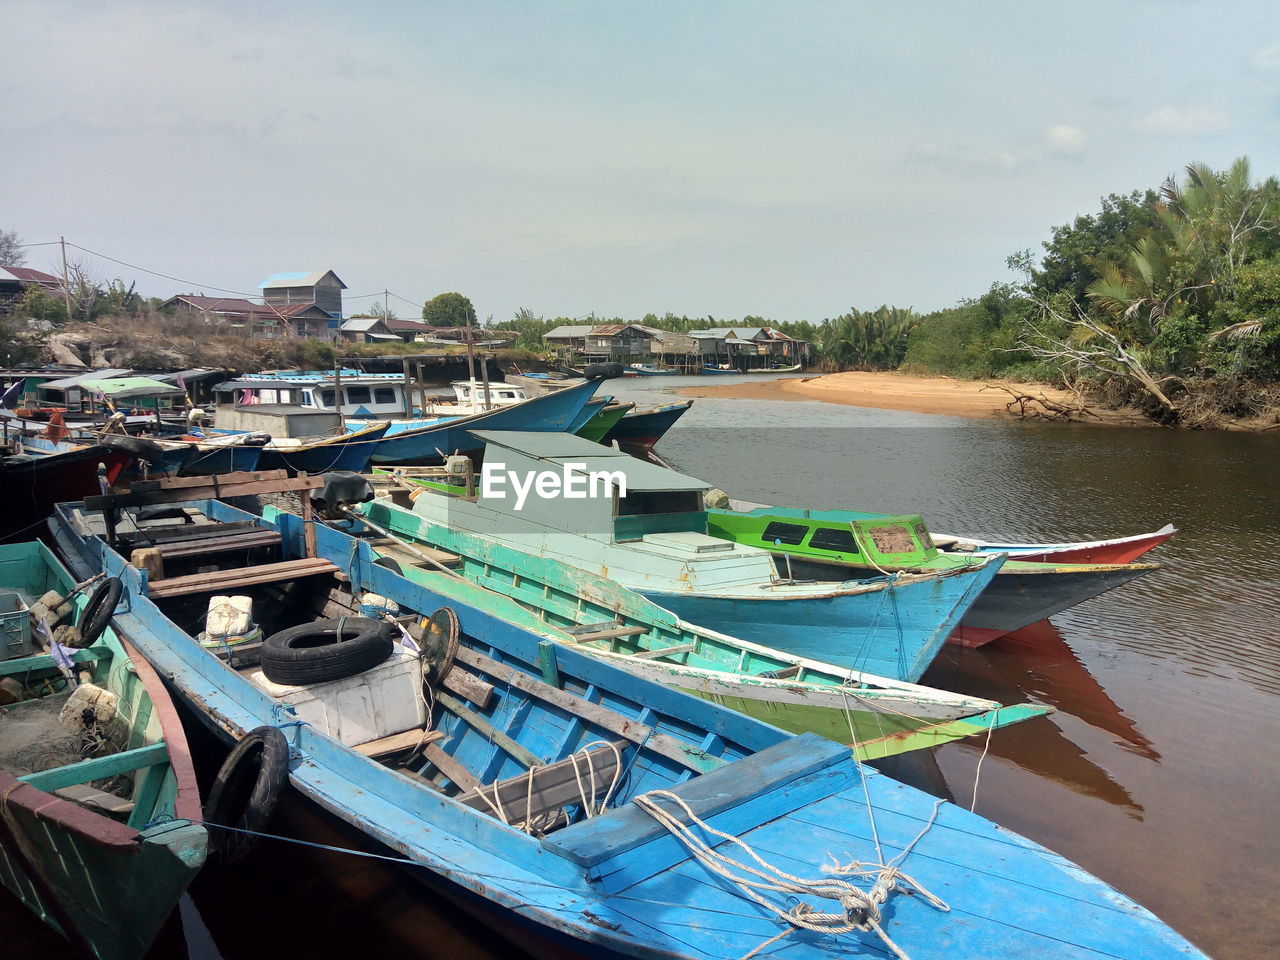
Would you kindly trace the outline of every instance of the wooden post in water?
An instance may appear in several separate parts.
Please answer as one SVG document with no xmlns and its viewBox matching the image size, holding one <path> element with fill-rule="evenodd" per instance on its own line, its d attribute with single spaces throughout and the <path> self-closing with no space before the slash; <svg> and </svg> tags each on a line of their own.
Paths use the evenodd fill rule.
<svg viewBox="0 0 1280 960">
<path fill-rule="evenodd" d="M 340 361 L 335 360 L 334 374 L 335 376 L 335 405 L 337 412 L 337 435 L 345 434 L 345 422 L 343 416 L 343 398 L 342 389 L 341 366 Z"/>
<path fill-rule="evenodd" d="M 410 390 L 410 362 L 407 357 L 402 360 L 403 381 L 404 416 L 407 420 L 412 417 L 412 400 Z"/>
<path fill-rule="evenodd" d="M 483 408 L 487 411 L 491 409 L 490 392 L 490 385 L 488 367 L 488 354 L 482 354 L 480 359 L 483 381 Z"/>
</svg>

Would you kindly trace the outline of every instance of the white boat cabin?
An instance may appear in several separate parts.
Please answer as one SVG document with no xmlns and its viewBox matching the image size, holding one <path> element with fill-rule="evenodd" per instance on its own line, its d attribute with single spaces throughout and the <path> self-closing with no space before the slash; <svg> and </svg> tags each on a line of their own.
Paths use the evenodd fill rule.
<svg viewBox="0 0 1280 960">
<path fill-rule="evenodd" d="M 425 408 L 411 407 L 406 401 L 404 380 L 401 374 L 372 374 L 350 369 L 337 378 L 332 372 L 249 374 L 217 386 L 218 405 L 239 408 L 253 406 L 293 406 L 304 412 L 339 413 L 339 392 L 343 416 L 374 419 L 412 415 L 448 414 L 467 415 L 485 410 L 485 385 L 476 379 L 452 382 L 453 397 L 428 398 Z M 512 405 L 528 398 L 522 387 L 492 381 L 488 386 L 489 408 Z"/>
</svg>

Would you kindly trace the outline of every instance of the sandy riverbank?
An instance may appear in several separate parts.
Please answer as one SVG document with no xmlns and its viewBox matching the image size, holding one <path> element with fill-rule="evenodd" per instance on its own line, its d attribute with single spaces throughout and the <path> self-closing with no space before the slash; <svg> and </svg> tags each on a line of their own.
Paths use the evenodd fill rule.
<svg viewBox="0 0 1280 960">
<path fill-rule="evenodd" d="M 681 388 L 679 392 L 687 396 L 782 400 L 813 400 L 857 406 L 972 418 L 1007 417 L 1012 415 L 1006 407 L 1010 397 L 991 382 L 960 380 L 952 378 L 915 376 L 897 372 L 847 372 L 813 377 L 762 380 Z M 1075 399 L 1068 392 L 1039 384 L 1009 382 L 1004 384 L 1015 391 L 1069 404 Z M 1123 425 L 1154 425 L 1135 411 L 1096 410 L 1100 420 L 1089 417 L 1085 422 Z"/>
</svg>

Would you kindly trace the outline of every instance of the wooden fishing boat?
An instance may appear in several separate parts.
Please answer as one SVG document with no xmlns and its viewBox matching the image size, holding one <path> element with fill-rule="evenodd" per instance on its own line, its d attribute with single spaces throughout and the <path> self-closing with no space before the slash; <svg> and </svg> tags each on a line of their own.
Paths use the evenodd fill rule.
<svg viewBox="0 0 1280 960">
<path fill-rule="evenodd" d="M 142 957 L 204 861 L 207 847 L 199 794 L 180 721 L 160 680 L 149 664 L 107 626 L 114 588 L 103 580 L 100 603 L 81 591 L 67 602 L 80 631 L 103 630 L 98 636 L 82 634 L 80 649 L 61 648 L 58 659 L 40 650 L 38 630 L 33 633 L 28 610 L 50 591 L 65 599 L 77 585 L 45 545 L 29 542 L 0 546 L 0 600 L 7 609 L 0 616 L 0 673 L 4 679 L 6 699 L 23 698 L 0 707 L 0 882 L 85 955 L 110 960 Z M 93 604 L 101 613 L 85 612 Z"/>
<path fill-rule="evenodd" d="M 972 554 L 947 554 L 936 549 L 921 516 L 889 516 L 845 521 L 767 512 L 740 513 L 714 509 L 708 511 L 708 532 L 735 544 L 763 547 L 785 561 L 796 576 L 823 581 L 838 581 L 876 571 L 944 571 L 972 563 Z M 952 641 L 976 647 L 1060 612 L 1158 569 L 1159 564 L 1086 564 L 1046 563 L 1009 559 L 966 612 Z"/>
<path fill-rule="evenodd" d="M 625 414 L 634 408 L 635 404 L 630 402 L 624 403 L 614 403 L 610 397 L 608 402 L 589 420 L 575 431 L 576 435 L 590 441 L 599 443 L 604 441 L 605 437 Z"/>
<path fill-rule="evenodd" d="M 0 541 L 31 538 L 33 529 L 42 525 L 56 503 L 100 492 L 100 487 L 114 482 L 134 461 L 134 455 L 99 445 L 91 445 L 40 456 L 16 455 L 0 459 L 0 491 Z"/>
<path fill-rule="evenodd" d="M 330 532 L 305 523 L 295 537 L 261 519 L 263 533 L 281 533 L 277 564 L 147 578 L 107 544 L 101 519 L 64 504 L 53 525 L 73 565 L 100 565 L 123 578 L 130 604 L 119 625 L 209 727 L 228 742 L 283 738 L 290 749 L 279 753 L 294 789 L 404 862 L 409 874 L 530 953 L 621 958 L 829 957 L 834 953 L 978 958 L 1199 957 L 1198 951 L 1148 912 L 1073 864 L 967 811 L 890 780 L 853 760 L 846 746 L 809 734 L 798 736 L 658 685 L 377 567 L 370 545 L 349 540 L 332 550 Z M 350 675 L 287 683 L 267 678 L 299 637 L 334 636 L 335 621 L 315 622 L 317 614 L 342 616 L 384 659 Z M 244 591 L 268 638 L 253 657 L 203 646 L 179 626 L 215 592 Z M 375 621 L 352 616 L 362 603 L 385 611 L 391 603 L 415 625 L 420 654 L 393 642 Z M 205 525 L 242 522 L 245 515 L 214 501 L 195 501 Z M 342 642 L 312 646 L 329 665 L 359 648 Z M 317 564 L 309 575 L 273 581 L 279 563 Z M 117 537 L 158 536 L 118 517 Z"/>
<path fill-rule="evenodd" d="M 729 365 L 716 365 L 706 364 L 701 369 L 702 375 L 741 375 L 764 374 L 778 374 L 798 372 L 804 368 L 798 363 L 793 365 L 773 367 L 740 369 Z"/>
<path fill-rule="evenodd" d="M 1004 562 L 1002 557 L 983 558 L 939 572 L 865 576 L 839 583 L 805 582 L 776 565 L 766 549 L 728 543 L 709 536 L 702 498 L 708 483 L 645 463 L 618 451 L 568 435 L 480 431 L 475 435 L 486 443 L 484 472 L 473 496 L 457 496 L 424 487 L 412 511 L 440 529 L 430 531 L 445 544 L 451 531 L 466 533 L 595 572 L 643 594 L 689 622 L 709 625 L 733 636 L 860 671 L 911 682 L 918 680 L 970 605 Z M 534 478 L 546 473 L 591 487 L 598 495 L 575 498 L 519 497 L 500 477 Z"/>
<path fill-rule="evenodd" d="M 388 430 L 389 421 L 372 421 L 363 428 L 336 436 L 310 439 L 274 438 L 261 449 L 258 465 L 261 470 L 286 469 L 297 473 L 318 474 L 330 471 L 347 471 L 360 472 L 367 467 L 372 456 Z"/>
<path fill-rule="evenodd" d="M 1155 531 L 1126 537 L 1087 541 L 1065 542 L 1027 542 L 983 539 L 978 537 L 929 531 L 934 544 L 941 552 L 965 555 L 992 553 L 1007 553 L 1011 559 L 1055 563 L 1124 564 L 1133 562 L 1177 533 L 1177 529 L 1170 523 Z M 817 510 L 781 507 L 730 499 L 729 508 L 736 513 L 766 514 L 843 523 L 882 519 L 893 515 L 879 513 L 845 510 Z"/>
<path fill-rule="evenodd" d="M 683 372 L 677 368 L 662 367 L 652 363 L 631 363 L 624 372 L 624 376 L 666 376 L 679 375 Z"/>
<path fill-rule="evenodd" d="M 604 658 L 647 678 L 697 694 L 795 733 L 812 732 L 851 744 L 858 759 L 877 759 L 975 735 L 1051 712 L 1048 708 L 1031 705 L 1002 706 L 995 702 L 885 678 L 790 654 L 686 622 L 648 599 L 604 577 L 546 557 L 531 556 L 498 544 L 455 532 L 448 539 L 450 550 L 429 539 L 433 528 L 410 511 L 385 498 L 362 508 L 361 517 L 375 551 L 414 581 L 487 610 L 509 621 Z M 300 520 L 269 507 L 264 515 L 287 529 Z"/>
<path fill-rule="evenodd" d="M 643 458 L 653 447 L 692 406 L 693 399 L 660 405 L 634 408 L 626 412 L 604 436 L 602 443 L 616 444 L 627 453 Z"/>
<path fill-rule="evenodd" d="M 371 462 L 377 465 L 414 465 L 439 463 L 450 453 L 477 454 L 484 445 L 472 435 L 476 429 L 492 429 L 534 431 L 561 431 L 582 426 L 586 419 L 581 415 L 603 380 L 585 380 L 574 386 L 484 413 L 466 417 L 396 423 L 374 450 Z"/>
</svg>

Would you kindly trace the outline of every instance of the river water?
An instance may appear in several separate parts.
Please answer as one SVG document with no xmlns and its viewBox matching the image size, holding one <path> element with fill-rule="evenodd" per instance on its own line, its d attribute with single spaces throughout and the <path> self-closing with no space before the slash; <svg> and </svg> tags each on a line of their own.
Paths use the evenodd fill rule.
<svg viewBox="0 0 1280 960">
<path fill-rule="evenodd" d="M 747 500 L 777 504 L 922 513 L 932 529 L 955 534 L 1034 540 L 1091 539 L 1149 531 L 1173 520 L 1181 532 L 1151 555 L 1164 569 L 1054 618 L 1054 625 L 975 650 L 947 647 L 922 682 L 998 700 L 1052 704 L 1056 714 L 995 732 L 988 742 L 954 744 L 903 759 L 890 773 L 958 802 L 1065 855 L 1149 908 L 1218 960 L 1280 956 L 1280 828 L 1280 511 L 1276 502 L 1280 436 L 1034 424 L 918 415 L 803 401 L 700 399 L 658 447 L 670 464 Z M 510 949 L 383 863 L 266 840 L 243 865 L 207 869 L 154 956 L 254 958 L 281 954 L 460 957 L 510 956 Z M 65 949 L 0 890 L 0 923 L 15 956 L 67 957 Z M 295 801 L 279 819 L 280 832 L 319 843 L 352 846 L 357 839 Z M 615 395 L 645 403 L 665 400 L 672 389 L 706 379 L 672 377 L 610 384 Z M 196 751 L 207 745 L 194 729 Z"/>
<path fill-rule="evenodd" d="M 993 538 L 1044 540 L 1094 539 L 1150 531 L 1171 520 L 1181 532 L 1150 555 L 1163 569 L 1053 618 L 1053 627 L 975 650 L 949 646 L 921 682 L 1007 702 L 1032 701 L 1058 707 L 1052 716 L 994 732 L 979 776 L 976 811 L 1057 851 L 1118 887 L 1219 959 L 1280 956 L 1280 826 L 1280 436 L 1028 423 L 921 415 L 812 402 L 702 398 L 658 447 L 672 466 L 721 486 L 736 498 L 772 504 L 923 514 L 933 530 Z M 970 806 L 983 743 L 944 745 L 896 772 L 905 779 Z M 615 392 L 643 403 L 680 381 L 653 379 Z"/>
</svg>

